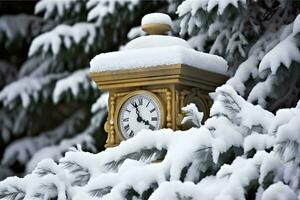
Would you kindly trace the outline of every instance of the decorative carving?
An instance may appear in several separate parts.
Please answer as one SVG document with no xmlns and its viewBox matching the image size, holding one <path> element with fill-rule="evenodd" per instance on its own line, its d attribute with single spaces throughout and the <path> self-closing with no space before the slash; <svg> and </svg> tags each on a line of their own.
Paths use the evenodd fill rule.
<svg viewBox="0 0 300 200">
<path fill-rule="evenodd" d="M 113 96 L 110 96 L 110 119 L 109 123 L 110 125 L 110 129 L 108 133 L 108 135 L 106 143 L 106 147 L 110 147 L 115 145 L 116 144 L 115 137 L 114 119 L 115 106 L 115 102 L 116 98 L 115 95 L 111 95 Z"/>
<path fill-rule="evenodd" d="M 172 97 L 172 93 L 169 89 L 165 88 L 163 89 L 154 89 L 149 91 L 152 91 L 154 93 L 165 93 L 166 95 L 167 104 L 166 107 L 166 127 L 168 128 L 172 128 L 172 115 L 171 117 L 172 109 L 172 102 L 171 104 Z"/>
<path fill-rule="evenodd" d="M 172 128 L 172 124 L 171 119 L 172 121 L 171 112 L 171 102 L 172 96 L 171 98 L 172 93 L 169 91 L 166 92 L 167 98 L 166 96 L 167 100 L 167 112 L 166 123 L 167 121 L 166 126 L 168 128 Z"/>
</svg>

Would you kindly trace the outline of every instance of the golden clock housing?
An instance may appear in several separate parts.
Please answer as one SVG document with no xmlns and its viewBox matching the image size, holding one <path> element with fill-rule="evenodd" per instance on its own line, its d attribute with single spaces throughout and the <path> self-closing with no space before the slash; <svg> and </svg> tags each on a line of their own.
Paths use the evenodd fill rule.
<svg viewBox="0 0 300 200">
<path fill-rule="evenodd" d="M 109 111 L 105 129 L 108 134 L 106 143 L 106 147 L 110 147 L 118 145 L 121 141 L 127 138 L 120 128 L 121 119 L 120 115 L 122 108 L 130 98 L 136 95 L 148 95 L 159 105 L 160 115 L 160 123 L 159 128 L 170 128 L 174 130 L 179 130 L 183 128 L 181 123 L 183 116 L 181 108 L 190 103 L 195 103 L 199 110 L 204 112 L 204 118 L 209 117 L 209 110 L 212 103 L 208 93 L 213 92 L 217 86 L 222 85 L 227 79 L 226 73 L 227 68 L 227 64 L 225 60 L 217 56 L 202 53 L 192 49 L 186 41 L 176 37 L 160 35 L 152 35 L 141 37 L 131 41 L 123 51 L 101 54 L 95 57 L 91 62 L 91 71 L 90 75 L 102 91 L 109 91 Z M 142 123 L 148 124 L 149 118 L 145 118 L 132 114 Z M 143 42 L 151 47 L 147 48 L 133 48 L 137 46 L 143 46 Z M 153 27 L 157 29 L 163 26 L 152 24 L 147 29 Z M 156 33 L 161 33 L 162 31 L 157 30 L 149 32 Z M 128 129 L 126 122 L 123 128 Z M 222 69 L 220 73 L 214 69 Z M 134 105 L 130 108 L 133 110 Z"/>
</svg>

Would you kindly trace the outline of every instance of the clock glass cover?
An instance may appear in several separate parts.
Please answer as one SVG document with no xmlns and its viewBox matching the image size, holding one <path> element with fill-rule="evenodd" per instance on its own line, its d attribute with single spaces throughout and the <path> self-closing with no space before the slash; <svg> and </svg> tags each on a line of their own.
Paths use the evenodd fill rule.
<svg viewBox="0 0 300 200">
<path fill-rule="evenodd" d="M 122 105 L 119 111 L 118 121 L 118 125 L 120 133 L 123 137 L 125 139 L 132 137 L 136 134 L 142 129 L 157 130 L 161 128 L 161 120 L 162 114 L 161 105 L 158 99 L 154 95 L 146 93 L 137 94 L 133 95 L 126 100 Z"/>
</svg>

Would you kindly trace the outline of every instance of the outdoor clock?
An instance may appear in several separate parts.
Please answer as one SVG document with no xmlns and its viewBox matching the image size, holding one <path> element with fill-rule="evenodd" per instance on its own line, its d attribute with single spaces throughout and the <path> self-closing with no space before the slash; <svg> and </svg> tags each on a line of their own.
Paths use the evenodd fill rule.
<svg viewBox="0 0 300 200">
<path fill-rule="evenodd" d="M 171 20 L 169 16 L 156 13 L 153 20 L 146 15 L 142 21 L 142 29 L 151 35 L 142 36 L 131 41 L 120 51 L 104 53 L 101 53 L 91 60 L 90 76 L 94 80 L 101 90 L 109 92 L 108 109 L 108 117 L 105 126 L 105 131 L 108 133 L 105 147 L 112 147 L 117 145 L 121 142 L 135 136 L 139 132 L 144 129 L 153 131 L 164 128 L 169 128 L 175 130 L 181 130 L 185 128 L 181 123 L 184 115 L 180 109 L 190 103 L 194 103 L 200 111 L 204 113 L 204 119 L 209 118 L 209 112 L 212 102 L 209 93 L 215 91 L 215 88 L 225 83 L 227 79 L 227 62 L 222 58 L 218 56 L 204 53 L 197 51 L 190 47 L 189 43 L 183 39 L 162 34 L 171 29 Z"/>
<path fill-rule="evenodd" d="M 165 114 L 164 109 L 162 102 L 158 96 L 148 91 L 144 90 L 139 90 L 130 93 L 122 98 L 120 102 L 116 108 L 116 113 L 114 121 L 116 122 L 116 130 L 120 137 L 124 140 L 134 136 L 143 129 L 157 130 L 162 128 L 164 123 Z"/>
</svg>

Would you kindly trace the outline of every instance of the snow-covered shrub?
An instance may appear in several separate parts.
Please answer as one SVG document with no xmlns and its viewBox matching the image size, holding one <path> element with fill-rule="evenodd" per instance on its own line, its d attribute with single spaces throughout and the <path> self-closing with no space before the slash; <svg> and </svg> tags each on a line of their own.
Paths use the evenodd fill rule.
<svg viewBox="0 0 300 200">
<path fill-rule="evenodd" d="M 29 198 L 33 196 L 39 199 L 50 197 L 60 199 L 155 199 L 202 199 L 205 195 L 205 199 L 270 199 L 296 199 L 299 189 L 299 161 L 298 155 L 300 126 L 295 120 L 300 121 L 300 110 L 296 108 L 279 110 L 275 115 L 246 101 L 241 97 L 229 86 L 222 86 L 213 94 L 214 102 L 211 112 L 211 116 L 203 126 L 185 131 L 174 131 L 167 129 L 152 131 L 142 131 L 136 136 L 122 143 L 118 146 L 96 154 L 84 152 L 79 148 L 68 152 L 57 164 L 50 160 L 43 160 L 32 173 L 23 178 L 9 178 L 0 183 L 0 195 L 14 199 L 18 196 Z M 36 184 L 25 184 L 34 181 Z M 256 138 L 249 141 L 250 136 Z M 265 139 L 261 140 L 264 135 Z"/>
</svg>

